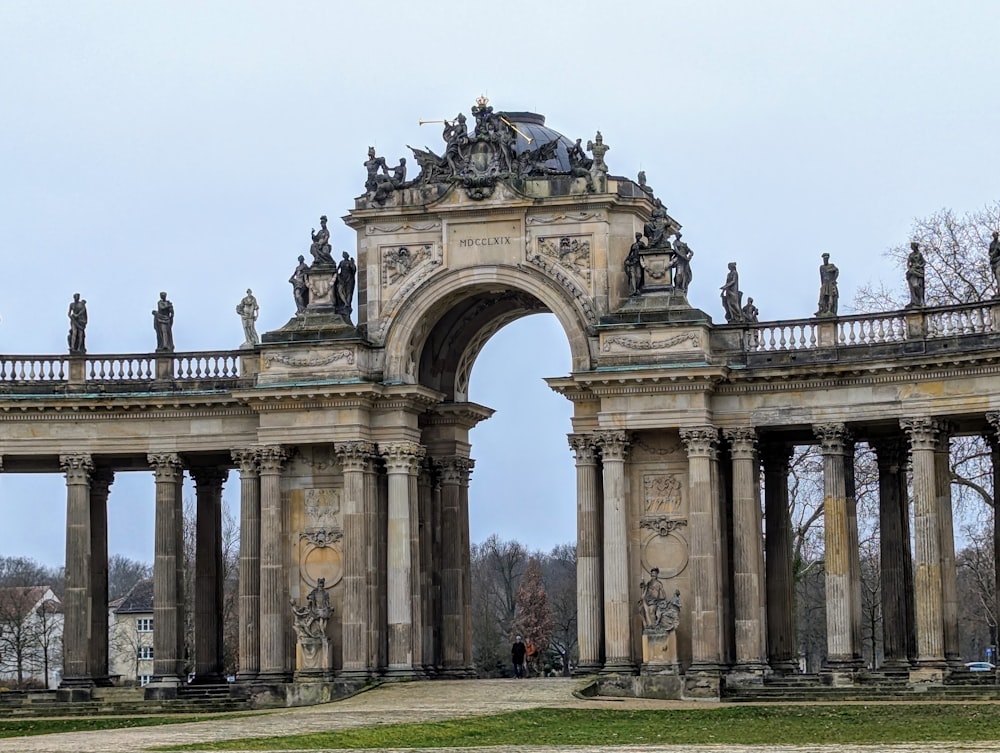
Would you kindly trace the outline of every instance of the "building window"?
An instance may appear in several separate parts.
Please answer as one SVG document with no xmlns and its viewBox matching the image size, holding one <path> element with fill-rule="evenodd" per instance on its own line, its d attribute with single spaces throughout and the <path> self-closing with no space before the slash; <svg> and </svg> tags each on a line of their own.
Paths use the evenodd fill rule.
<svg viewBox="0 0 1000 753">
<path fill-rule="evenodd" d="M 137 653 L 140 660 L 151 660 L 154 658 L 153 653 L 153 646 L 140 646 Z"/>
<path fill-rule="evenodd" d="M 144 633 L 153 631 L 153 618 L 138 618 L 136 621 L 136 626 L 137 632 Z"/>
<path fill-rule="evenodd" d="M 141 686 L 145 686 L 150 683 L 152 679 L 152 675 L 139 675 L 139 682 Z"/>
</svg>

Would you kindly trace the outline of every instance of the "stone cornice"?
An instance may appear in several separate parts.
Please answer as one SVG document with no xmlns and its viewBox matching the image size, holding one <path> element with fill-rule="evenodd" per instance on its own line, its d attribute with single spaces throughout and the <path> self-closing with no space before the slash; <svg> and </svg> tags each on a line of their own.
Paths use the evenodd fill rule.
<svg viewBox="0 0 1000 753">
<path fill-rule="evenodd" d="M 149 407 L 140 405 L 122 406 L 94 406 L 75 407 L 67 410 L 51 406 L 17 406 L 22 409 L 16 412 L 7 410 L 0 405 L 0 422 L 25 421 L 51 421 L 134 420 L 165 420 L 199 418 L 240 417 L 252 417 L 257 412 L 246 406 L 231 405 L 224 407 L 178 408 L 173 410 L 163 408 L 162 404 L 155 407 Z"/>
</svg>

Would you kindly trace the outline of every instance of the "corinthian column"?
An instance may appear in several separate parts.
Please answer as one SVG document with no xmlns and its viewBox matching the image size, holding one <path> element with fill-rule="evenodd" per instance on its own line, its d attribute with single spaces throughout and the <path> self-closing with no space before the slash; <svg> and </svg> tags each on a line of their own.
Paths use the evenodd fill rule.
<svg viewBox="0 0 1000 753">
<path fill-rule="evenodd" d="M 724 430 L 724 434 L 730 445 L 733 473 L 733 549 L 735 645 L 737 670 L 747 672 L 762 672 L 764 668 L 764 566 L 761 536 L 762 523 L 759 498 L 760 478 L 756 447 L 756 433 L 751 427 Z"/>
<path fill-rule="evenodd" d="M 90 675 L 97 685 L 107 686 L 111 684 L 108 663 L 108 547 L 107 524 L 107 502 L 111 485 L 114 479 L 113 470 L 99 467 L 92 472 L 90 487 L 91 585 L 93 595 L 90 636 Z"/>
<path fill-rule="evenodd" d="M 820 447 L 823 458 L 826 606 L 828 656 L 827 668 L 854 670 L 860 665 L 860 655 L 854 627 L 856 623 L 853 576 L 861 568 L 851 563 L 859 558 L 852 532 L 852 512 L 848 497 L 848 463 L 853 463 L 853 444 L 845 424 L 814 425 L 814 433 L 820 441 Z"/>
<path fill-rule="evenodd" d="M 463 519 L 461 508 L 461 488 L 472 468 L 471 459 L 461 456 L 438 458 L 441 476 L 441 577 L 442 655 L 443 659 L 442 674 L 446 676 L 460 677 L 466 674 L 465 649 L 465 581 L 469 574 L 463 567 L 463 554 L 457 544 L 464 539 L 462 531 Z"/>
<path fill-rule="evenodd" d="M 692 592 L 691 603 L 692 669 L 696 672 L 718 672 L 722 660 L 722 640 L 719 544 L 721 533 L 719 513 L 719 491 L 715 484 L 719 435 L 716 426 L 700 426 L 680 429 L 680 435 L 687 451 L 689 467 L 689 513 L 691 584 Z"/>
<path fill-rule="evenodd" d="M 596 672 L 601 668 L 602 602 L 601 571 L 602 567 L 600 514 L 598 493 L 599 485 L 597 454 L 593 436 L 586 434 L 569 434 L 569 444 L 575 454 L 577 485 L 577 612 L 579 656 L 578 673 L 585 674 Z"/>
<path fill-rule="evenodd" d="M 260 482 L 257 449 L 232 450 L 232 458 L 238 465 L 241 481 L 240 528 L 239 591 L 238 611 L 239 615 L 239 668 L 237 678 L 241 682 L 256 679 L 260 665 L 260 523 L 261 519 L 260 502 Z"/>
<path fill-rule="evenodd" d="M 388 674 L 392 676 L 414 676 L 414 638 L 413 559 L 411 521 L 411 487 L 415 491 L 415 484 L 411 484 L 411 476 L 414 480 L 425 451 L 419 444 L 404 442 L 382 446 L 388 475 L 388 543 L 387 570 Z M 455 542 L 460 545 L 460 538 Z"/>
<path fill-rule="evenodd" d="M 635 668 L 631 647 L 631 639 L 627 536 L 627 510 L 625 463 L 629 441 L 627 431 L 601 431 L 596 434 L 596 441 L 601 450 L 603 459 L 604 505 L 604 560 L 603 564 L 604 586 L 605 645 L 606 653 L 604 672 L 633 673 Z"/>
<path fill-rule="evenodd" d="M 798 658 L 794 613 L 794 579 L 792 561 L 792 528 L 789 509 L 788 480 L 789 462 L 794 448 L 790 444 L 770 443 L 763 447 L 762 457 L 764 470 L 765 513 L 764 518 L 765 538 L 766 625 L 768 661 L 775 672 L 793 673 L 798 670 Z"/>
<path fill-rule="evenodd" d="M 943 636 L 943 646 L 946 663 L 953 669 L 964 669 L 959 643 L 958 622 L 957 568 L 955 553 L 953 521 L 953 510 L 951 494 L 950 443 L 949 434 L 952 428 L 947 421 L 938 420 L 940 429 L 935 448 L 935 470 L 941 558 Z"/>
<path fill-rule="evenodd" d="M 985 436 L 991 449 L 992 473 L 992 493 L 995 505 L 1000 496 L 1000 412 L 993 411 L 985 414 L 992 431 Z M 993 540 L 994 568 L 994 582 L 1000 585 L 1000 522 L 995 508 L 994 513 Z M 994 614 L 1000 615 L 1000 588 L 995 588 L 995 597 Z"/>
<path fill-rule="evenodd" d="M 154 596 L 153 601 L 154 625 L 154 683 L 167 686 L 180 684 L 183 671 L 184 643 L 182 492 L 183 468 L 179 455 L 173 453 L 148 454 L 148 460 L 154 472 L 155 486 Z"/>
<path fill-rule="evenodd" d="M 886 668 L 908 668 L 908 636 L 912 634 L 912 625 L 909 619 L 907 570 L 911 568 L 909 540 L 909 521 L 905 471 L 906 449 L 900 436 L 870 442 L 875 451 L 879 475 L 880 522 L 880 556 L 881 602 L 883 617 L 883 648 Z"/>
<path fill-rule="evenodd" d="M 924 667 L 940 668 L 944 666 L 943 610 L 941 567 L 940 532 L 935 453 L 940 426 L 934 419 L 927 417 L 901 419 L 900 424 L 909 437 L 913 473 L 915 559 L 915 572 L 914 577 L 917 644 L 917 664 Z"/>
<path fill-rule="evenodd" d="M 281 473 L 288 454 L 281 446 L 268 446 L 260 448 L 261 525 L 260 590 L 260 663 L 258 680 L 274 682 L 285 682 L 291 673 L 286 665 L 285 655 L 286 627 L 288 607 L 285 597 L 285 576 L 283 562 L 283 529 L 281 495 Z"/>
<path fill-rule="evenodd" d="M 196 484 L 195 590 L 194 599 L 194 653 L 195 681 L 199 683 L 216 683 L 222 681 L 223 659 L 223 627 L 222 623 L 223 595 L 222 517 L 221 513 L 223 484 L 229 472 L 225 468 L 207 467 L 192 469 L 190 473 Z"/>
<path fill-rule="evenodd" d="M 365 678 L 374 672 L 368 645 L 367 623 L 370 617 L 369 594 L 369 578 L 374 576 L 369 571 L 367 555 L 369 548 L 374 549 L 374 544 L 369 538 L 366 504 L 367 498 L 365 480 L 367 467 L 376 449 L 372 443 L 363 440 L 336 444 L 335 449 L 344 477 L 343 517 L 344 537 L 344 588 L 342 621 L 343 661 L 341 674 L 346 677 Z"/>
<path fill-rule="evenodd" d="M 90 486 L 94 465 L 90 454 L 60 455 L 59 462 L 65 475 L 67 492 L 66 545 L 66 585 L 64 603 L 63 650 L 64 675 L 60 686 L 67 687 L 92 685 L 90 650 L 90 636 L 93 602 L 91 550 L 91 537 Z"/>
</svg>

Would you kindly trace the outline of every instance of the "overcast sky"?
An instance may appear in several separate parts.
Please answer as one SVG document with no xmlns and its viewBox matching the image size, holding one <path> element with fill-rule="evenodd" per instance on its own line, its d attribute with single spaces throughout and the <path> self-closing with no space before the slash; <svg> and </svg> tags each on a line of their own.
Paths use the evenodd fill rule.
<svg viewBox="0 0 1000 753">
<path fill-rule="evenodd" d="M 911 220 L 947 206 L 964 213 L 1000 197 L 997 138 L 1000 131 L 1000 2 L 567 2 L 439 3 L 386 0 L 370 3 L 0 1 L 0 252 L 0 354 L 65 352 L 68 304 L 75 291 L 89 301 L 88 351 L 92 353 L 148 352 L 156 345 L 148 314 L 162 289 L 176 306 L 177 350 L 230 349 L 243 342 L 235 305 L 250 286 L 261 303 L 260 331 L 281 327 L 295 311 L 288 278 L 320 214 L 330 215 L 334 251 L 355 250 L 355 237 L 339 220 L 363 189 L 365 151 L 372 144 L 392 164 L 412 145 L 441 149 L 439 126 L 418 127 L 417 120 L 452 117 L 486 93 L 496 109 L 540 111 L 554 129 L 585 142 L 600 128 L 611 149 L 606 159 L 613 174 L 633 176 L 642 168 L 695 252 L 690 300 L 720 322 L 719 292 L 729 260 L 738 262 L 743 290 L 754 297 L 764 319 L 809 317 L 816 308 L 820 254 L 826 250 L 839 267 L 843 311 L 859 285 L 879 278 L 896 287 L 903 279 L 881 257 L 887 247 L 907 241 Z M 543 549 L 575 539 L 575 473 L 566 442 L 571 407 L 540 380 L 569 372 L 569 346 L 553 317 L 535 315 L 506 328 L 490 342 L 472 373 L 472 398 L 499 411 L 473 435 L 472 540 L 494 533 Z M 0 477 L 0 555 L 27 555 L 51 564 L 63 561 L 65 496 L 61 477 Z M 115 482 L 111 502 L 111 551 L 152 559 L 152 476 L 133 473 Z M 230 503 L 239 493 L 235 476 L 226 486 Z"/>
</svg>

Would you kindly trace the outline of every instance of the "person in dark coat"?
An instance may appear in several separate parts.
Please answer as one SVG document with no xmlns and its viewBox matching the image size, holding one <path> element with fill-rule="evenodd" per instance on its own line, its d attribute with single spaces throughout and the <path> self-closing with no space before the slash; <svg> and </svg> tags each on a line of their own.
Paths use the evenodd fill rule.
<svg viewBox="0 0 1000 753">
<path fill-rule="evenodd" d="M 511 658 L 515 678 L 524 678 L 525 674 L 525 660 L 527 649 L 521 635 L 517 635 L 515 641 L 512 646 L 511 653 Z"/>
</svg>

